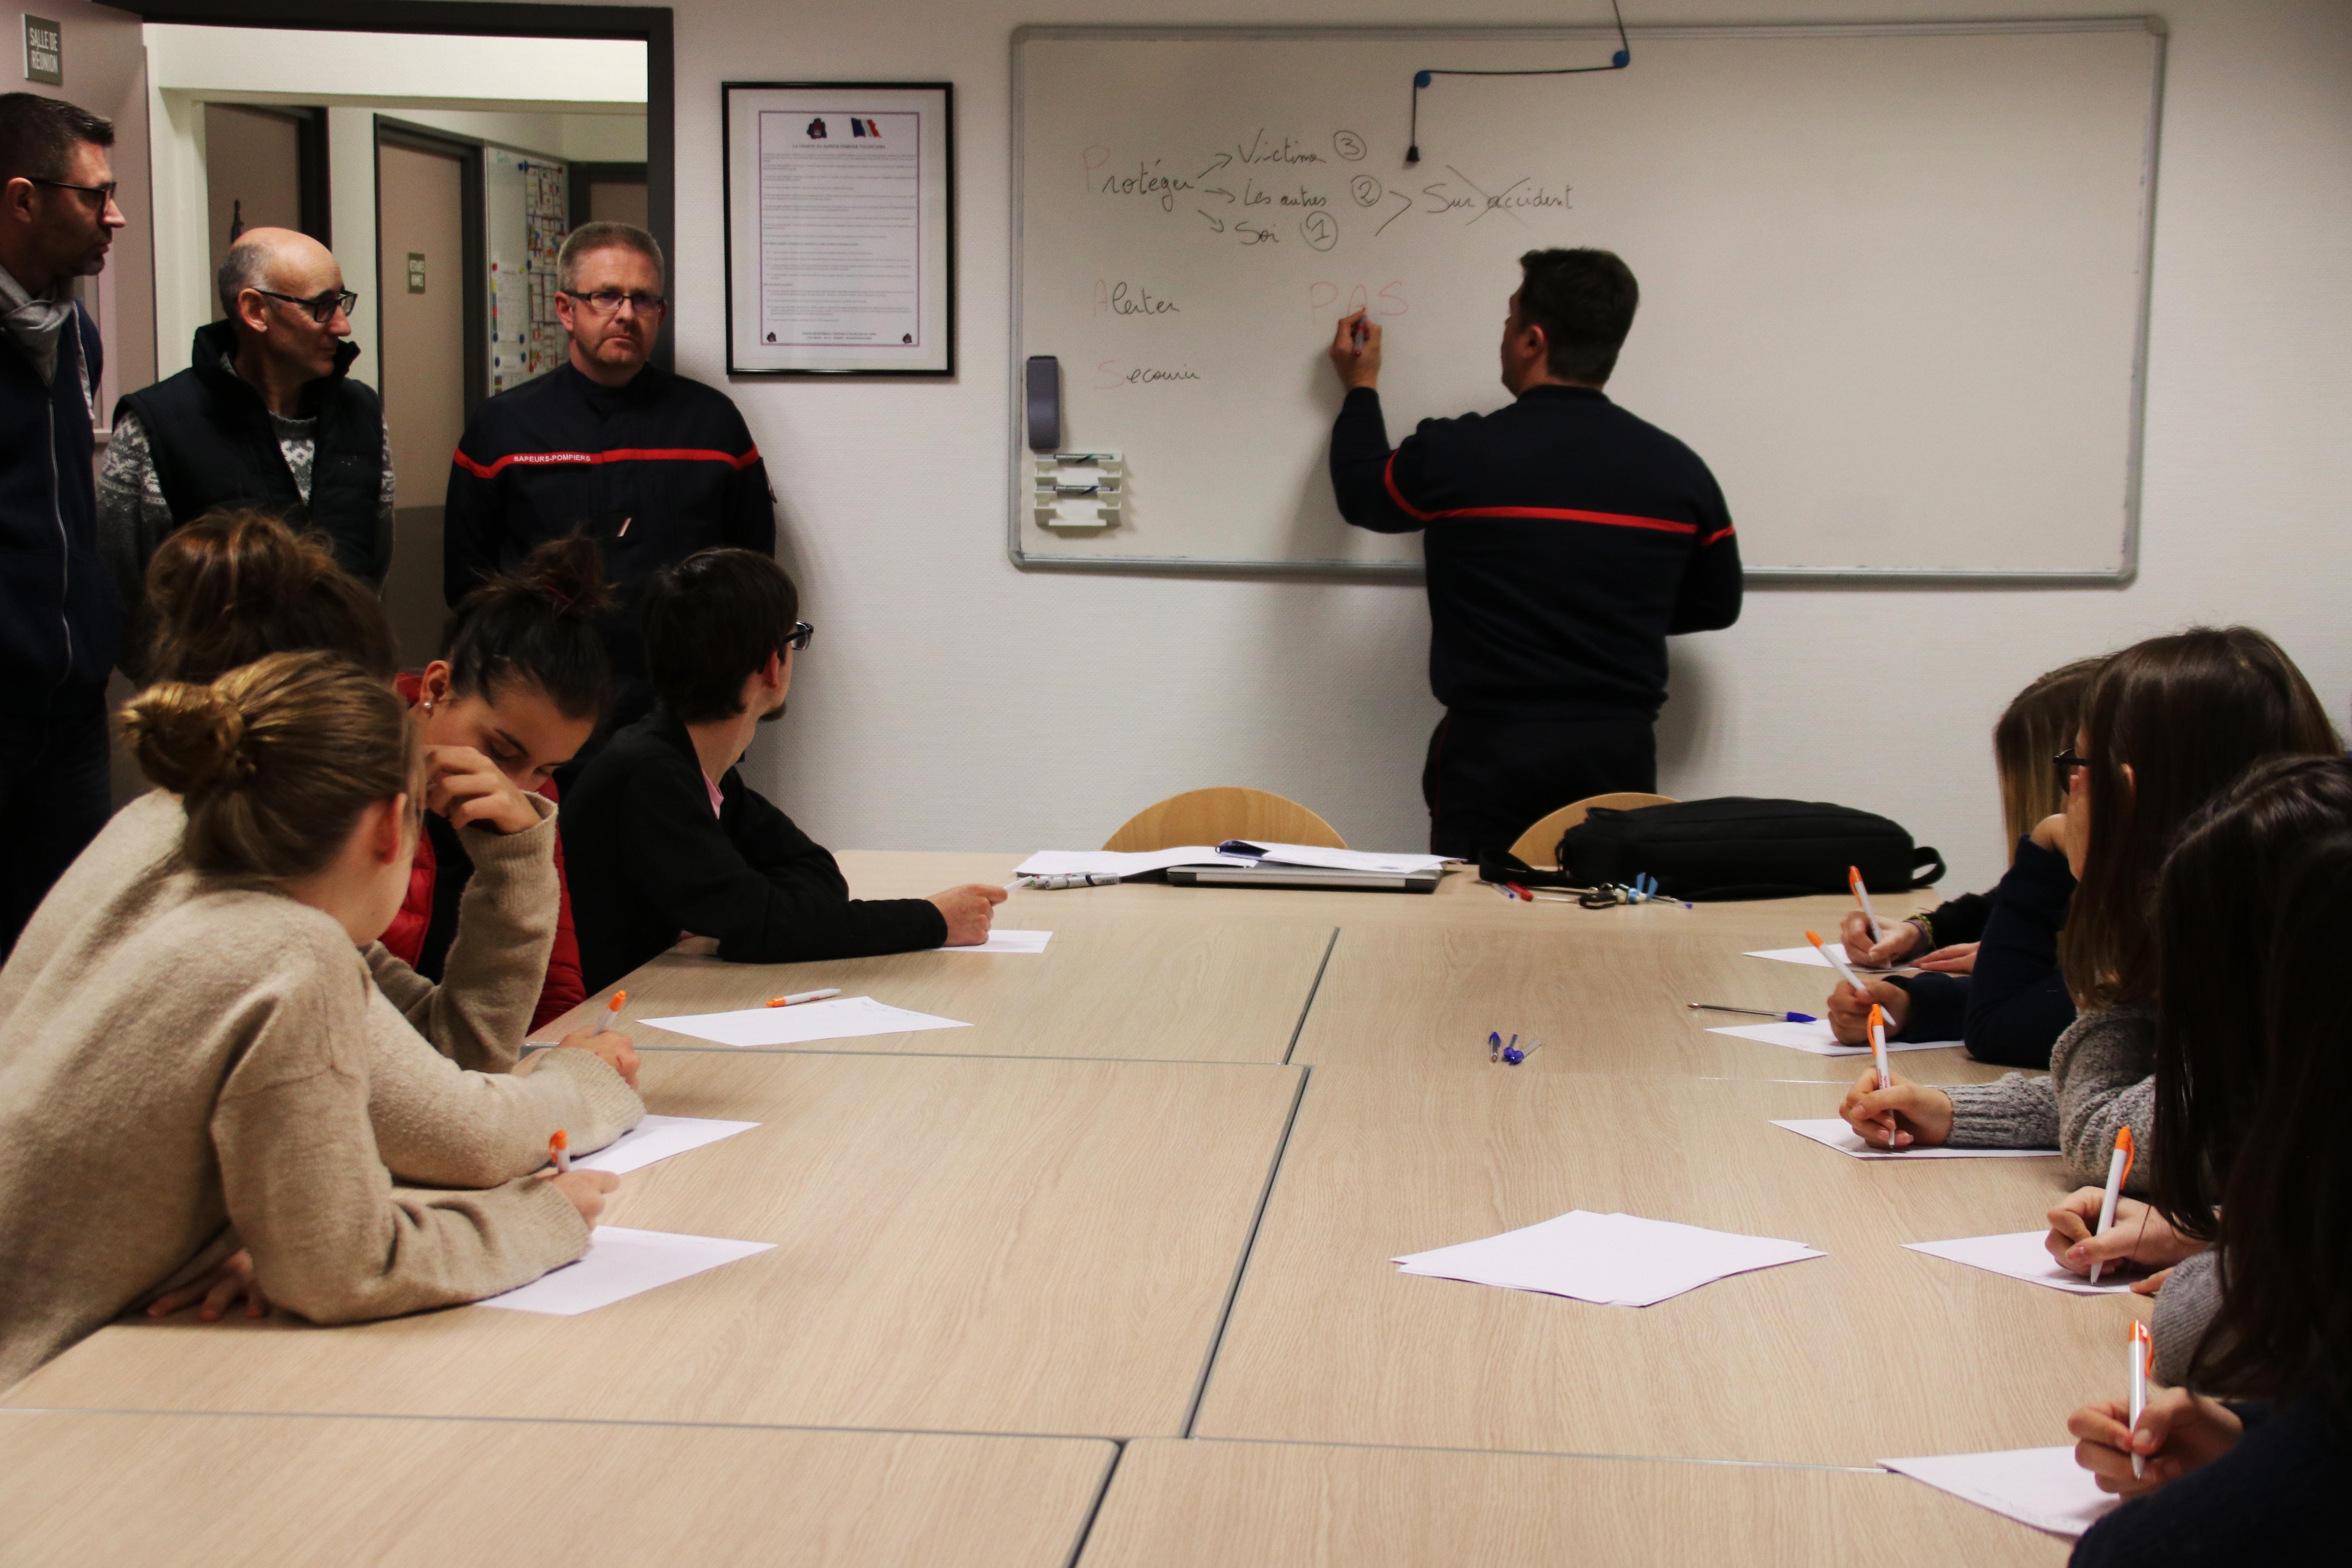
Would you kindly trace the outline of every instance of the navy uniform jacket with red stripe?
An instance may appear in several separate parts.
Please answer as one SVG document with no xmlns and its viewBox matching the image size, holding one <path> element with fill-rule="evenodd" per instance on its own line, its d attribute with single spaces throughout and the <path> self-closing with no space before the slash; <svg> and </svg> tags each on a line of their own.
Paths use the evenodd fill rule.
<svg viewBox="0 0 2352 1568">
<path fill-rule="evenodd" d="M 1742 577 L 1735 534 L 1720 489 L 1704 462 L 1682 442 L 1617 406 L 1598 389 L 1541 384 L 1492 415 L 1427 420 L 1391 454 L 1376 391 L 1350 390 L 1334 428 L 1329 466 L 1340 511 L 1349 523 L 1383 532 L 1425 531 L 1433 691 L 1449 710 L 1499 718 L 1567 720 L 1654 719 L 1666 698 L 1666 636 L 1731 626 L 1742 606 Z"/>
<path fill-rule="evenodd" d="M 514 570 L 535 544 L 580 531 L 599 542 L 621 605 L 605 628 L 626 704 L 630 687 L 643 685 L 642 658 L 635 627 L 638 594 L 653 573 L 707 547 L 733 546 L 772 554 L 774 543 L 773 504 L 763 465 L 740 413 L 722 392 L 649 364 L 619 389 L 602 388 L 568 364 L 486 401 L 475 413 L 453 458 L 445 513 L 445 595 L 452 606 L 490 570 Z"/>
</svg>

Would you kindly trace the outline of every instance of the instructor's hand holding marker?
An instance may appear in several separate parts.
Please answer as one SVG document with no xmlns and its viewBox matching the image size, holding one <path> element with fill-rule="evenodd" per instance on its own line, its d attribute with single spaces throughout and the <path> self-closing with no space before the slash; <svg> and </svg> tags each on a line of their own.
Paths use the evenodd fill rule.
<svg viewBox="0 0 2352 1568">
<path fill-rule="evenodd" d="M 943 946 L 980 945 L 989 939 L 994 906 L 1004 901 L 1009 895 L 1004 886 L 991 884 L 972 884 L 951 889 L 929 899 L 943 914 L 948 929 Z"/>
<path fill-rule="evenodd" d="M 1381 327 L 1370 321 L 1367 311 L 1359 310 L 1339 321 L 1328 355 L 1346 389 L 1376 388 L 1381 356 Z"/>
</svg>

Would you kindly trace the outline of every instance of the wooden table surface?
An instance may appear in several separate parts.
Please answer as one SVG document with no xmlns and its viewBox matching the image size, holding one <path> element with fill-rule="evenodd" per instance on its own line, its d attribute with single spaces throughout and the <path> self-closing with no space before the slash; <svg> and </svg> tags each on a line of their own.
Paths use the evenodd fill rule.
<svg viewBox="0 0 2352 1568">
<path fill-rule="evenodd" d="M 1079 1568 L 1421 1568 L 1424 1565 L 1636 1564 L 1720 1568 L 1767 1562 L 1803 1568 L 1979 1568 L 1987 1563 L 2061 1564 L 2071 1544 L 1886 1471 L 1253 1443 L 1140 1441 L 1125 1447 Z"/>
<path fill-rule="evenodd" d="M 618 1226 L 778 1243 L 770 1250 L 576 1317 L 465 1307 L 371 1324 L 320 1330 L 281 1315 L 261 1324 L 118 1323 L 79 1345 L 16 1387 L 8 1403 L 46 1406 L 703 1421 L 1114 1436 L 1181 1434 L 1303 1075 L 1286 1067 L 706 1052 L 649 1056 L 642 1076 L 649 1108 L 668 1114 L 760 1121 L 760 1127 L 625 1175 L 605 1217 Z"/>
<path fill-rule="evenodd" d="M 1520 1071 L 1853 1082 L 1869 1058 L 1832 1058 L 1709 1032 L 1712 1027 L 1770 1021 L 1688 1008 L 1689 1001 L 1822 1015 L 1833 976 L 1826 970 L 1742 956 L 1786 930 L 1787 920 L 1724 921 L 1712 910 L 1580 911 L 1590 923 L 1505 930 L 1436 924 L 1346 926 L 1332 951 L 1317 999 L 1291 1060 L 1314 1064 L 1402 1069 L 1486 1070 L 1486 1037 L 1491 1029 L 1546 1046 Z M 2001 1073 L 1954 1048 L 1902 1053 L 1898 1071 L 1921 1082 L 1981 1081 Z"/>
<path fill-rule="evenodd" d="M 1116 1450 L 1099 1440 L 661 1426 L 0 1411 L 0 1469 L 10 1488 L 0 1554 L 14 1568 L 169 1563 L 194 1568 L 246 1568 L 255 1563 L 369 1563 L 383 1568 L 633 1568 L 688 1563 L 709 1568 L 791 1563 L 799 1568 L 1062 1568 L 1075 1551 Z"/>
<path fill-rule="evenodd" d="M 1141 910 L 1106 916 L 1105 912 L 1056 928 L 1043 954 L 934 952 L 786 965 L 746 965 L 698 952 L 672 952 L 629 974 L 621 1026 L 643 1048 L 706 1048 L 709 1042 L 646 1025 L 646 1019 L 757 1007 L 774 996 L 827 988 L 969 1024 L 971 1027 L 819 1041 L 780 1050 L 1279 1063 L 1290 1049 L 1337 928 L 1310 921 L 1215 923 Z M 609 987 L 533 1035 L 550 1041 L 606 1015 Z"/>
<path fill-rule="evenodd" d="M 384 1563 L 1054 1563 L 1207 1564 L 1594 1562 L 2055 1563 L 2065 1544 L 1870 1467 L 1879 1457 L 2062 1444 L 2065 1414 L 2111 1387 L 2136 1299 L 2078 1299 L 1903 1251 L 1898 1243 L 2032 1228 L 2063 1185 L 2053 1162 L 1857 1162 L 1768 1124 L 1830 1114 L 1857 1063 L 1710 1035 L 1689 1000 L 1821 1012 L 1829 973 L 1739 956 L 1836 926 L 1844 900 L 1596 910 L 1506 900 L 1458 871 L 1430 896 L 1129 886 L 1013 893 L 997 924 L 1056 933 L 1043 956 L 920 953 L 829 964 L 740 967 L 680 950 L 625 979 L 650 1110 L 762 1125 L 626 1176 L 605 1217 L 617 1225 L 776 1242 L 774 1249 L 575 1318 L 464 1309 L 330 1331 L 294 1321 L 112 1325 L 3 1395 L 0 1467 L 34 1510 L 10 1521 L 10 1562 L 358 1558 Z M 1582 1206 L 1805 1241 L 1829 1257 L 1736 1277 L 1643 1310 L 1398 1275 L 1389 1258 L 1533 1223 Z M 823 985 L 967 1021 L 969 1028 L 740 1052 L 646 1027 L 645 1017 L 732 1008 Z M 1020 854 L 843 854 L 858 897 L 899 897 L 1009 878 Z M 1942 1051 L 1906 1053 L 1902 1067 L 1927 1081 L 1980 1079 L 1997 1071 Z M 1489 1067 L 1476 1047 L 1488 1027 L 1548 1041 L 1526 1068 Z"/>
<path fill-rule="evenodd" d="M 1198 1436 L 1866 1465 L 1882 1457 L 2036 1447 L 2062 1441 L 2065 1416 L 2085 1401 L 2116 1394 L 2116 1358 L 2145 1299 L 2078 1297 L 1901 1249 L 1902 1243 L 2041 1228 L 2047 1205 L 2068 1189 L 2053 1160 L 1857 1161 L 1769 1123 L 1826 1114 L 1823 1091 L 1803 1085 L 1529 1074 L 1498 1067 L 1475 1074 L 1315 1068 L 1192 1433 Z M 1826 1250 L 1825 1257 L 1734 1276 L 1647 1308 L 1622 1308 L 1399 1273 L 1391 1258 L 1498 1234 L 1580 1207 L 1791 1240 Z"/>
</svg>

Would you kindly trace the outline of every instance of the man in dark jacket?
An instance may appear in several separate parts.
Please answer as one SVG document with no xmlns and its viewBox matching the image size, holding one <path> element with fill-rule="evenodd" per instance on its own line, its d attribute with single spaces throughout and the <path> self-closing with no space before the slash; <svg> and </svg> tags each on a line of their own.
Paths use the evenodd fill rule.
<svg viewBox="0 0 2352 1568">
<path fill-rule="evenodd" d="M 743 781 L 736 765 L 761 725 L 783 715 L 795 652 L 805 647 L 813 629 L 797 620 L 797 592 L 788 574 L 768 555 L 725 548 L 701 552 L 656 575 L 644 593 L 643 647 L 661 706 L 615 735 L 564 795 L 560 822 L 583 981 L 593 994 L 689 935 L 716 938 L 721 960 L 759 964 L 843 958 L 986 942 L 1001 887 L 967 884 L 925 900 L 853 900 L 835 858 Z"/>
<path fill-rule="evenodd" d="M 98 328 L 73 297 L 77 279 L 101 271 L 114 232 L 126 223 L 113 198 L 110 122 L 64 101 L 20 92 L 0 95 L 0 959 L 56 879 L 106 823 L 110 801 L 105 688 L 121 634 L 123 610 L 97 553 L 95 535 L 93 401 L 103 364 Z"/>
<path fill-rule="evenodd" d="M 146 564 L 164 534 L 216 508 L 256 508 L 325 533 L 343 571 L 380 587 L 392 555 L 394 494 L 389 446 L 377 393 L 347 374 L 360 350 L 348 340 L 355 295 L 346 290 L 336 258 L 315 239 L 289 229 L 256 228 L 238 237 L 220 268 L 216 289 L 226 318 L 196 331 L 189 368 L 119 401 L 106 464 L 99 480 L 100 543 L 127 605 L 139 605 Z"/>
<path fill-rule="evenodd" d="M 1655 790 L 1654 720 L 1666 697 L 1667 636 L 1731 626 L 1741 609 L 1742 575 L 1731 521 L 1714 476 L 1687 446 L 1614 405 L 1602 391 L 1633 321 L 1639 291 L 1622 260 L 1603 250 L 1528 252 L 1501 340 L 1502 381 L 1517 401 L 1493 415 L 1427 421 L 1391 453 L 1377 393 L 1381 329 L 1360 311 L 1341 321 L 1329 354 L 1349 391 L 1334 429 L 1329 464 L 1340 512 L 1351 523 L 1385 533 L 1424 530 L 1433 690 L 1448 710 L 1429 743 L 1423 781 L 1434 853 L 1472 857 L 1506 849 L 1541 816 L 1593 794 Z"/>
<path fill-rule="evenodd" d="M 706 548 L 727 546 L 773 554 L 773 503 L 761 457 L 739 412 L 723 393 L 649 363 L 667 310 L 661 250 L 646 230 L 617 223 L 591 223 L 572 232 L 558 255 L 557 313 L 570 338 L 568 364 L 488 400 L 477 410 L 453 458 L 445 514 L 445 595 L 453 606 L 489 572 L 513 569 L 538 542 L 580 532 L 600 542 L 617 604 L 604 624 L 617 680 L 614 728 L 643 715 L 654 700 L 635 632 L 635 613 L 644 585 L 655 573 Z"/>
</svg>

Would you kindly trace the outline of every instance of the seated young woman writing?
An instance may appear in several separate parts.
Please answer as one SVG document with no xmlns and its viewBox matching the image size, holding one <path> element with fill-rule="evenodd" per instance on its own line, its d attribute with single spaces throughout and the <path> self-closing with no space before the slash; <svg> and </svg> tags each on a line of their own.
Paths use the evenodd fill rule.
<svg viewBox="0 0 2352 1568">
<path fill-rule="evenodd" d="M 1877 942 L 1859 909 L 1846 915 L 1843 929 L 1845 950 L 1856 963 L 1877 967 L 1913 962 L 1922 973 L 1870 980 L 1860 993 L 1841 983 L 1829 999 L 1828 1016 L 1836 1037 L 1852 1045 L 1865 1042 L 1869 1008 L 1879 1004 L 1893 1022 L 1896 1039 L 1959 1041 L 1979 1060 L 2022 1068 L 2046 1068 L 2053 1044 L 2076 1016 L 2059 963 L 2058 945 L 2076 882 L 2055 837 L 2067 791 L 2050 760 L 2074 739 L 2085 694 L 2105 657 L 2076 661 L 2039 677 L 2010 703 L 1994 728 L 1994 752 L 2011 864 L 1991 894 L 1968 894 L 1888 927 Z"/>
<path fill-rule="evenodd" d="M 438 797 L 460 803 L 478 798 L 496 803 L 465 832 L 436 800 L 425 821 L 407 897 L 383 940 L 387 951 L 431 981 L 442 980 L 475 865 L 470 847 L 483 843 L 484 834 L 524 832 L 539 825 L 538 810 L 518 796 L 529 793 L 557 800 L 553 775 L 587 741 L 611 697 L 610 659 L 594 617 L 612 603 L 595 543 L 576 538 L 544 542 L 530 552 L 518 574 L 491 575 L 458 603 L 445 631 L 441 657 L 425 666 L 420 677 L 399 676 L 398 689 L 417 709 Z M 536 1029 L 585 999 L 560 840 L 552 849 L 558 917 L 544 982 L 528 1026 Z M 514 787 L 501 792 L 484 773 L 494 773 Z"/>
<path fill-rule="evenodd" d="M 330 654 L 275 654 L 204 686 L 153 686 L 125 709 L 124 733 L 143 772 L 184 800 L 183 876 L 161 879 L 134 920 L 73 922 L 35 963 L 0 969 L 0 1255 L 19 1261 L 0 1279 L 0 1388 L 12 1384 L 122 1311 L 205 1275 L 241 1245 L 267 1298 L 321 1323 L 356 1321 L 474 1300 L 511 1289 L 581 1255 L 614 1178 L 598 1172 L 521 1177 L 474 1191 L 401 1188 L 380 1153 L 371 1103 L 373 990 L 357 950 L 373 943 L 401 902 L 417 833 L 424 760 L 401 700 L 377 677 Z"/>
<path fill-rule="evenodd" d="M 645 1111 L 633 1089 L 637 1060 L 627 1037 L 591 1027 L 567 1036 L 562 1049 L 515 1060 L 542 980 L 556 918 L 552 824 L 469 751 L 445 759 L 444 797 L 454 802 L 504 791 L 535 826 L 486 844 L 464 903 L 464 932 L 452 946 L 446 984 L 435 985 L 374 943 L 362 952 L 374 987 L 368 1000 L 371 1107 L 380 1152 L 400 1180 L 456 1187 L 488 1186 L 539 1167 L 551 1130 L 564 1128 L 575 1151 L 593 1152 L 638 1122 Z M 275 651 L 313 649 L 341 654 L 389 688 L 394 661 L 393 636 L 377 597 L 339 570 L 320 540 L 297 536 L 273 517 L 248 512 L 211 514 L 167 535 L 150 565 L 149 601 L 155 614 L 148 665 L 168 678 L 199 685 Z M 0 1001 L 61 947 L 94 931 L 127 930 L 186 892 L 179 849 L 187 817 L 177 795 L 160 788 L 123 807 L 40 907 L 0 978 Z M 250 1279 L 242 1254 L 201 1283 L 205 1316 L 215 1316 Z"/>
<path fill-rule="evenodd" d="M 2190 1384 L 2242 1391 L 2251 1401 L 2229 1405 L 2181 1386 L 2155 1393 L 2135 1426 L 2122 1400 L 2095 1402 L 2071 1417 L 2077 1458 L 2106 1489 L 2132 1499 L 2085 1532 L 2071 1561 L 2080 1568 L 2131 1564 L 2159 1568 L 2332 1561 L 2341 1551 L 2340 1500 L 2352 1477 L 2352 1258 L 2344 1216 L 2352 1211 L 2352 1151 L 2336 1126 L 2352 1084 L 2352 1004 L 2334 970 L 2352 935 L 2352 834 L 2306 841 L 2277 908 L 2275 952 L 2262 995 L 2237 990 L 2240 1007 L 2256 1014 L 2260 1072 L 2203 1076 L 2210 1047 L 2184 1040 L 2158 1066 L 2186 1089 L 2164 1100 L 2170 1150 L 2158 1171 L 2158 1202 L 2179 1218 L 2210 1226 L 2227 1263 L 2218 1312 L 2188 1369 Z"/>
<path fill-rule="evenodd" d="M 1867 1068 L 1840 1109 L 1864 1140 L 1883 1148 L 1938 1144 L 2058 1148 L 2074 1180 L 2103 1183 L 2116 1130 L 2128 1125 L 2142 1153 L 2128 1190 L 2144 1193 L 2151 1130 L 2158 967 L 2154 914 L 2162 858 L 2186 818 L 2255 763 L 2272 755 L 2334 755 L 2342 748 L 2307 680 L 2272 640 L 2251 628 L 2200 629 L 2141 643 L 2113 657 L 2093 681 L 2076 742 L 2061 760 L 2071 779 L 2060 844 L 2080 883 L 2068 924 L 2065 976 L 2083 1015 L 2054 1044 L 2047 1078 L 2010 1074 L 1995 1083 L 1934 1088 L 1900 1080 L 1884 1088 Z"/>
</svg>

